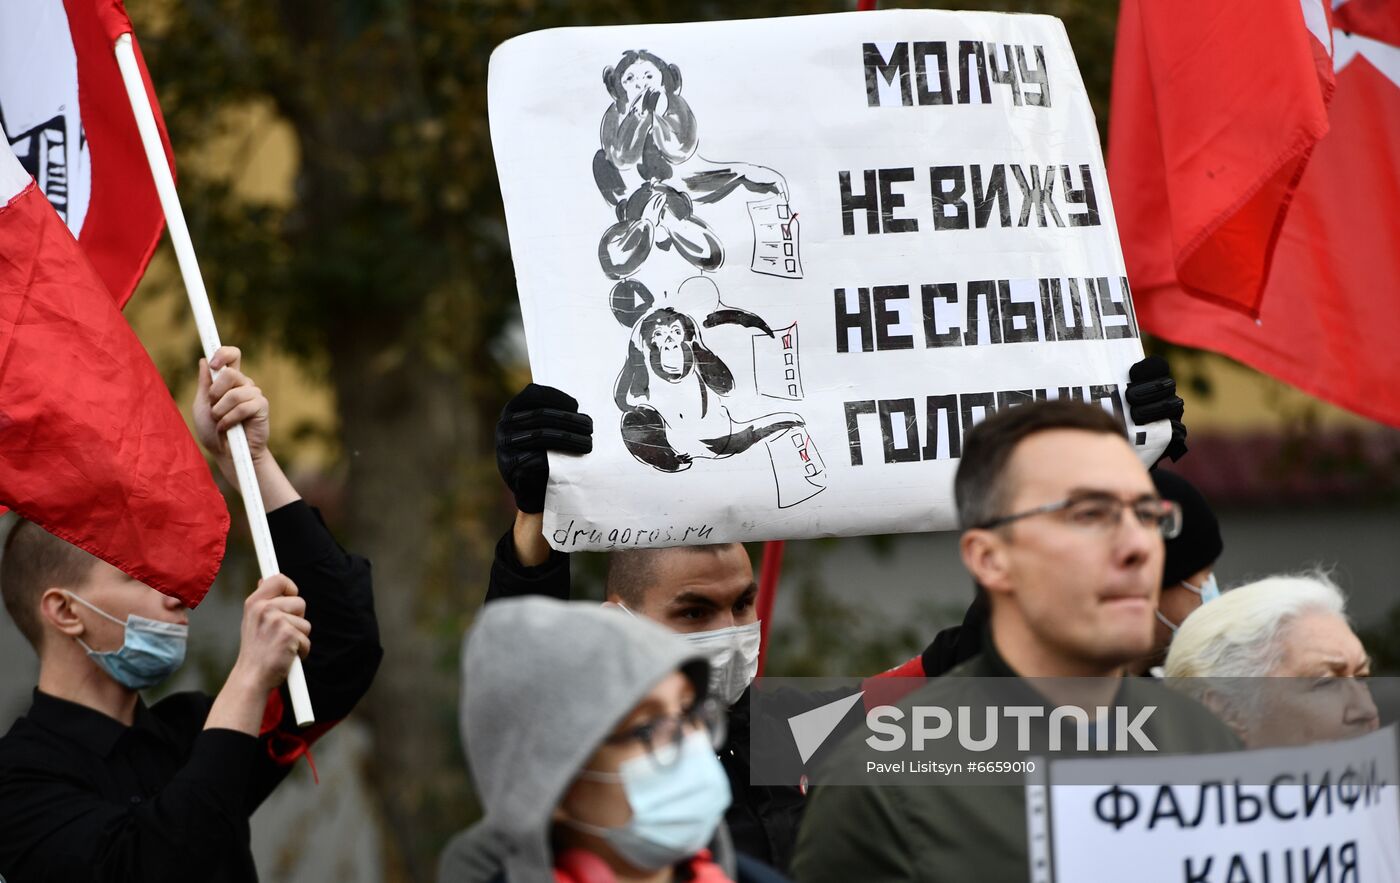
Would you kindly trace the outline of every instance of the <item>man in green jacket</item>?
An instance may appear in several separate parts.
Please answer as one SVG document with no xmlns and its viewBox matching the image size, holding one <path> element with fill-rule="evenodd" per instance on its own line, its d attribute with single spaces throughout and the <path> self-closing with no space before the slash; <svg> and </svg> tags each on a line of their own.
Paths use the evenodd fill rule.
<svg viewBox="0 0 1400 883">
<path fill-rule="evenodd" d="M 990 705 L 1122 706 L 1130 712 L 1157 705 L 1141 730 L 1158 753 L 1226 751 L 1239 747 L 1236 738 L 1204 708 L 1160 686 L 1124 676 L 1127 665 L 1151 651 L 1166 537 L 1180 529 L 1180 509 L 1161 498 L 1116 421 L 1100 407 L 1058 401 L 1030 404 L 999 413 L 975 427 L 967 437 L 954 487 L 963 531 L 960 554 L 991 607 L 983 653 L 901 701 L 897 706 L 986 707 Z M 862 881 L 1027 881 L 1030 877 L 1024 778 L 1005 776 L 974 785 L 970 777 L 920 785 L 818 786 L 810 797 L 792 870 L 799 883 Z M 835 752 L 832 765 L 870 753 L 863 731 Z M 1033 748 L 1045 748 L 1048 714 L 1034 730 Z M 1069 686 L 1082 691 L 1071 700 L 1046 694 Z M 1031 681 L 1027 679 L 1098 679 L 1090 681 Z"/>
</svg>

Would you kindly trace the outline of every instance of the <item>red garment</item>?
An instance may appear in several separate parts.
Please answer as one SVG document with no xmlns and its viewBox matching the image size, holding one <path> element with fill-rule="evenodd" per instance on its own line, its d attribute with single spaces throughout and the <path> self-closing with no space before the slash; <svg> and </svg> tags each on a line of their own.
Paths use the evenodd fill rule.
<svg viewBox="0 0 1400 883">
<path fill-rule="evenodd" d="M 616 883 L 616 878 L 611 868 L 602 858 L 587 850 L 574 848 L 562 852 L 556 859 L 554 877 L 556 883 Z M 702 850 L 684 864 L 688 875 L 683 878 L 690 883 L 733 883 L 713 859 L 709 850 Z"/>
<path fill-rule="evenodd" d="M 0 503 L 145 583 L 194 607 L 207 591 L 221 565 L 229 522 L 226 504 L 156 368 L 59 216 L 9 153 L 0 153 L 0 384 Z"/>
<path fill-rule="evenodd" d="M 1228 199 L 1201 185 L 1200 175 L 1216 168 L 1241 173 L 1266 171 L 1271 156 L 1295 155 L 1318 128 L 1319 91 L 1308 82 L 1315 72 L 1297 47 L 1302 40 L 1321 46 L 1301 19 L 1253 4 L 1210 4 L 1210 15 L 1196 5 L 1123 2 L 1110 131 L 1109 174 L 1140 327 L 1174 342 L 1220 352 L 1322 398 L 1376 420 L 1400 427 L 1400 268 L 1400 61 L 1400 48 L 1360 36 L 1362 26 L 1379 35 L 1400 26 L 1400 3 L 1352 0 L 1337 9 L 1337 29 L 1332 32 L 1335 91 L 1325 109 L 1329 128 L 1312 149 L 1289 198 L 1270 178 L 1264 191 L 1276 197 L 1277 219 L 1221 213 L 1220 249 L 1235 262 L 1212 276 L 1208 248 L 1191 254 L 1181 249 L 1179 218 L 1186 212 L 1205 220 Z M 1260 28 L 1291 28 L 1287 51 L 1256 44 L 1254 27 L 1216 28 L 1220 16 L 1250 15 L 1279 19 Z M 1172 60 L 1144 57 L 1141 48 L 1171 42 L 1143 36 L 1151 28 L 1177 34 L 1187 28 L 1201 46 L 1192 52 L 1177 44 Z M 1178 128 L 1185 128 L 1193 153 L 1183 157 L 1170 150 Z M 1239 77 L 1240 65 L 1272 72 L 1265 83 Z M 1223 173 L 1215 178 L 1223 188 L 1242 179 Z M 1183 78 L 1195 84 L 1194 95 L 1176 91 Z M 1174 99 L 1183 104 L 1174 115 L 1162 109 Z M 1343 11 L 1357 35 L 1342 30 Z M 1260 122 L 1260 109 L 1269 109 L 1273 122 Z"/>
</svg>

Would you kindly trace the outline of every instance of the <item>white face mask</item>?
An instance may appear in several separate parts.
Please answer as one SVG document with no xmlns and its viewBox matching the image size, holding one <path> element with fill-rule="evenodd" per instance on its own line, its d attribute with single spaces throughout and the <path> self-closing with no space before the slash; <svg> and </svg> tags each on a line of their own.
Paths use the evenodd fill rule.
<svg viewBox="0 0 1400 883">
<path fill-rule="evenodd" d="M 732 706 L 749 686 L 756 675 L 761 643 L 761 622 L 757 620 L 749 624 L 708 631 L 681 634 L 682 637 L 707 656 L 710 662 L 709 695 L 727 706 Z"/>
<path fill-rule="evenodd" d="M 708 695 L 727 706 L 732 706 L 749 686 L 756 675 L 761 644 L 761 620 L 749 624 L 706 631 L 676 634 L 696 647 L 710 661 L 709 688 Z M 617 603 L 618 607 L 635 617 L 633 612 L 623 604 Z"/>
</svg>

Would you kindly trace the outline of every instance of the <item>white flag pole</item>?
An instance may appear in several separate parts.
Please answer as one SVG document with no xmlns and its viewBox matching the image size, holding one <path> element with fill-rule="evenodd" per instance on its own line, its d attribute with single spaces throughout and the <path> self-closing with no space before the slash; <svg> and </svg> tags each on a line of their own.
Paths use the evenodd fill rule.
<svg viewBox="0 0 1400 883">
<path fill-rule="evenodd" d="M 119 36 L 113 48 L 135 117 L 177 258 L 205 356 L 210 359 L 221 344 L 208 297 L 145 86 L 136 59 L 130 33 Z M 242 425 L 236 425 L 226 433 L 262 577 L 267 578 L 279 572 L 273 543 L 246 436 Z M 307 726 L 315 721 L 300 659 L 294 659 L 287 681 L 296 721 L 299 726 Z"/>
</svg>

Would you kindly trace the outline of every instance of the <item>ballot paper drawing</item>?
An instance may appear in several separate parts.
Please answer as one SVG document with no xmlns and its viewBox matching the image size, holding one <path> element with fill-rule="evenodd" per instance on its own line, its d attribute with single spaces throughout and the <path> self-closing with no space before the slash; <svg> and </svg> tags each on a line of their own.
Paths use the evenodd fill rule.
<svg viewBox="0 0 1400 883">
<path fill-rule="evenodd" d="M 797 322 L 787 328 L 766 334 L 755 334 L 752 339 L 753 363 L 756 387 L 759 394 L 767 397 L 791 400 L 803 399 L 801 375 L 798 357 L 798 333 Z"/>
<path fill-rule="evenodd" d="M 796 427 L 786 431 L 783 435 L 765 440 L 774 472 L 779 509 L 786 509 L 806 501 L 826 488 L 826 470 L 814 443 L 804 427 Z"/>
<path fill-rule="evenodd" d="M 802 278 L 798 235 L 799 227 L 796 215 L 787 203 L 776 200 L 749 202 L 748 208 L 754 236 L 754 248 L 750 266 L 754 272 L 789 278 Z"/>
<path fill-rule="evenodd" d="M 593 177 L 601 195 L 615 210 L 616 222 L 605 230 L 598 245 L 598 258 L 604 273 L 613 280 L 629 280 L 647 260 L 653 249 L 673 250 L 699 271 L 715 271 L 723 265 L 726 253 L 720 236 L 696 211 L 696 204 L 714 204 L 739 189 L 769 196 L 769 200 L 752 206 L 765 206 L 754 219 L 755 242 L 754 271 L 793 278 L 801 277 L 793 228 L 785 223 L 791 214 L 785 180 L 776 170 L 748 163 L 710 161 L 698 155 L 698 129 L 695 116 L 683 95 L 680 69 L 645 50 L 627 50 L 616 64 L 605 69 L 602 80 L 614 102 L 605 111 L 601 125 L 601 145 L 593 160 Z"/>
</svg>

